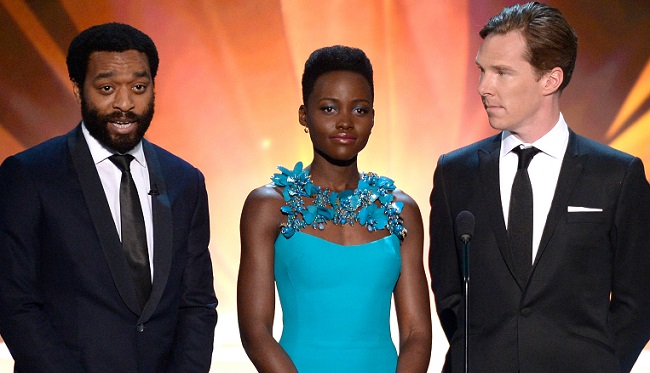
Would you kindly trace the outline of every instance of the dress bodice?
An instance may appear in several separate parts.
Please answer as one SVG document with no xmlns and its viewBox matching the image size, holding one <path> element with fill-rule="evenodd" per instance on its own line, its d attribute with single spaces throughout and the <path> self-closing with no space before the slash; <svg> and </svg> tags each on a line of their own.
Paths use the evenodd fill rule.
<svg viewBox="0 0 650 373">
<path fill-rule="evenodd" d="M 298 232 L 290 238 L 279 235 L 275 244 L 275 277 L 283 314 L 283 330 L 280 343 L 292 359 L 300 372 L 395 372 L 397 354 L 390 335 L 390 309 L 392 292 L 399 276 L 401 266 L 400 241 L 394 234 L 365 244 L 349 246 L 339 245 L 303 232 Z"/>
</svg>

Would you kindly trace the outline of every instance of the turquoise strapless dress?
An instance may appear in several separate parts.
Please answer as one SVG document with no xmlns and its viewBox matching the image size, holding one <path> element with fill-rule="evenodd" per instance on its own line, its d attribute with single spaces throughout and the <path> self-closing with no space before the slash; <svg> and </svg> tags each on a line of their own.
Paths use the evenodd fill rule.
<svg viewBox="0 0 650 373">
<path fill-rule="evenodd" d="M 400 239 L 393 234 L 369 243 L 350 246 L 339 245 L 299 231 L 289 238 L 280 234 L 275 243 L 275 277 L 283 314 L 283 329 L 280 344 L 290 356 L 300 373 L 356 372 L 363 373 L 395 372 L 397 363 L 397 353 L 391 338 L 389 321 L 392 293 L 400 273 L 401 266 Z"/>
</svg>

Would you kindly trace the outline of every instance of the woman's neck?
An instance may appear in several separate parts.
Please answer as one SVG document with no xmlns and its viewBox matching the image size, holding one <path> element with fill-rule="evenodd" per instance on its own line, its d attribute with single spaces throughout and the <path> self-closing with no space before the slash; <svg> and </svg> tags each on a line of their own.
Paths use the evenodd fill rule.
<svg viewBox="0 0 650 373">
<path fill-rule="evenodd" d="M 349 190 L 356 189 L 360 178 L 356 160 L 348 165 L 342 166 L 333 164 L 322 159 L 319 159 L 315 157 L 310 166 L 308 167 L 311 178 L 313 184 L 336 192 L 340 192 L 344 190 Z"/>
</svg>

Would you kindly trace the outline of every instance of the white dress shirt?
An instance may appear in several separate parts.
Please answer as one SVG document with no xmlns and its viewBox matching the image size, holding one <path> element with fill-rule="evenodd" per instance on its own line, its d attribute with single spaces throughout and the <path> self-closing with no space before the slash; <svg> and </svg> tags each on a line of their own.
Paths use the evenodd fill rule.
<svg viewBox="0 0 650 373">
<path fill-rule="evenodd" d="M 102 184 L 113 218 L 118 235 L 121 240 L 121 221 L 119 191 L 122 173 L 116 165 L 111 162 L 108 158 L 115 153 L 98 142 L 88 131 L 82 122 L 82 132 L 87 143 Z M 145 156 L 140 142 L 136 147 L 129 152 L 134 158 L 130 165 L 131 173 L 137 188 L 144 218 L 149 259 L 152 279 L 153 279 L 153 226 L 151 197 L 148 193 L 150 190 L 150 183 Z"/>
<path fill-rule="evenodd" d="M 533 192 L 533 264 L 537 254 L 543 231 L 555 191 L 563 159 L 567 148 L 569 135 L 568 126 L 561 113 L 559 120 L 551 130 L 532 144 L 526 144 L 507 131 L 502 132 L 499 167 L 500 186 L 503 214 L 507 229 L 511 191 L 518 164 L 518 156 L 510 150 L 521 144 L 538 148 L 540 152 L 534 156 L 528 168 L 529 175 Z"/>
</svg>

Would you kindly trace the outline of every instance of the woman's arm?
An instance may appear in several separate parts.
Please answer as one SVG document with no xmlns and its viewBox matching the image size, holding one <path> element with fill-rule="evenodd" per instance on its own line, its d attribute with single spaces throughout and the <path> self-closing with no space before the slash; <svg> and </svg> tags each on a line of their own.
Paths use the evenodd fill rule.
<svg viewBox="0 0 650 373">
<path fill-rule="evenodd" d="M 431 313 L 429 299 L 429 290 L 423 264 L 423 225 L 420 211 L 414 200 L 404 193 L 396 191 L 395 195 L 398 201 L 404 202 L 404 206 L 401 216 L 408 233 L 401 246 L 402 265 L 400 277 L 394 291 L 394 295 L 399 331 L 400 345 L 397 372 L 426 372 L 429 365 L 431 351 L 432 335 Z"/>
<path fill-rule="evenodd" d="M 274 253 L 274 243 L 278 234 L 282 215 L 280 208 L 284 202 L 281 195 L 272 186 L 265 186 L 251 192 L 245 202 L 240 220 L 241 254 L 237 288 L 237 304 L 240 335 L 245 351 L 259 372 L 297 372 L 293 362 L 272 335 L 275 304 Z"/>
</svg>

